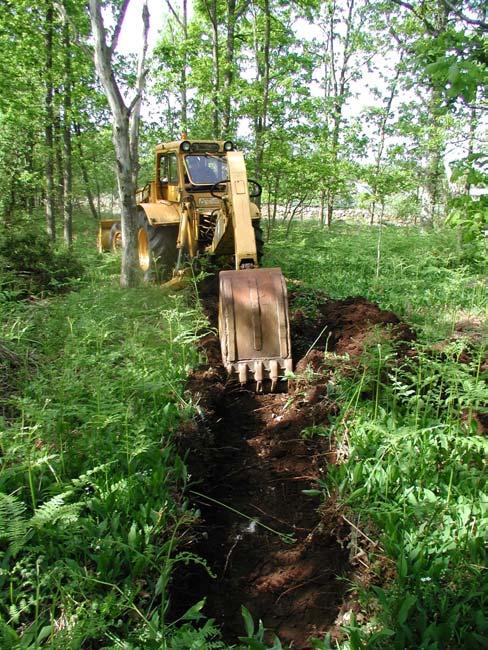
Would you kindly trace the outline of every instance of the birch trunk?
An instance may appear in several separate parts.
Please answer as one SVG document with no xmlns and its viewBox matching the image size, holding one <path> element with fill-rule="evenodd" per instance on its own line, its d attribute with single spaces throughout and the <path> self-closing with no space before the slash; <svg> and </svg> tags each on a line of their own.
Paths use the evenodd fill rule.
<svg viewBox="0 0 488 650">
<path fill-rule="evenodd" d="M 149 23 L 149 16 L 146 2 L 143 9 L 143 20 L 144 24 L 143 41 L 138 66 L 138 76 L 136 84 L 136 95 L 130 106 L 126 106 L 115 78 L 112 62 L 113 53 L 129 1 L 124 2 L 117 21 L 111 45 L 107 45 L 105 28 L 102 17 L 100 0 L 89 0 L 89 10 L 94 42 L 95 65 L 98 75 L 106 93 L 113 120 L 113 139 L 115 151 L 117 183 L 120 204 L 122 235 L 122 259 L 120 283 L 122 287 L 132 287 L 137 285 L 140 279 L 137 244 L 137 210 L 135 198 L 135 181 L 137 162 L 133 160 L 134 149 L 131 145 L 131 130 L 133 138 L 137 132 L 139 120 L 140 101 L 144 87 L 144 67 L 147 48 L 147 27 Z"/>
<path fill-rule="evenodd" d="M 55 218 L 54 205 L 55 201 L 54 196 L 54 181 L 53 177 L 54 169 L 54 149 L 53 126 L 53 43 L 53 28 L 54 12 L 52 0 L 46 0 L 46 6 L 45 29 L 46 75 L 45 114 L 45 141 L 46 151 L 45 174 L 46 179 L 45 188 L 45 208 L 46 232 L 51 240 L 55 242 Z"/>
<path fill-rule="evenodd" d="M 69 249 L 72 245 L 72 167 L 71 115 L 72 103 L 71 95 L 72 81 L 71 50 L 70 30 L 67 15 L 68 14 L 64 14 L 63 23 L 63 42 L 65 59 L 64 62 L 64 75 L 65 79 L 64 98 L 63 148 L 64 159 L 63 176 L 63 183 L 64 205 L 63 213 L 64 231 L 64 240 Z"/>
</svg>

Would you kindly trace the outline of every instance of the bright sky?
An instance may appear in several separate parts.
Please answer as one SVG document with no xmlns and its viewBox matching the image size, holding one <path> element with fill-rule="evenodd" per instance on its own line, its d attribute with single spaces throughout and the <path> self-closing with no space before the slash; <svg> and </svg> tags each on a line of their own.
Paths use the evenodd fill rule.
<svg viewBox="0 0 488 650">
<path fill-rule="evenodd" d="M 144 0 L 131 0 L 126 15 L 119 39 L 119 51 L 124 54 L 138 54 L 140 47 L 140 42 L 142 31 L 142 9 Z M 357 116 L 365 106 L 376 104 L 369 88 L 373 85 L 383 85 L 374 73 L 370 73 L 365 70 L 361 79 L 353 84 L 352 92 L 356 95 L 355 100 L 349 103 L 347 110 L 349 117 Z M 154 47 L 169 15 L 169 10 L 165 0 L 148 0 L 148 6 L 150 14 L 149 47 L 149 54 Z M 311 39 L 320 38 L 320 30 L 317 26 L 311 25 L 300 19 L 295 26 L 298 36 Z M 149 114 L 154 113 L 155 107 L 149 92 L 146 97 L 142 110 L 143 114 Z M 387 57 L 381 57 L 385 65 L 392 64 L 391 56 L 394 51 L 392 50 Z M 181 0 L 172 0 L 172 4 L 178 12 L 181 6 Z M 188 3 L 189 16 L 192 16 L 192 4 L 191 0 Z M 239 131 L 247 131 L 247 125 L 242 123 Z M 458 148 L 455 147 L 454 157 L 458 157 L 459 153 Z M 318 86 L 316 92 L 321 92 Z M 407 97 L 403 95 L 403 101 Z"/>
<path fill-rule="evenodd" d="M 125 54 L 134 53 L 138 53 L 142 31 L 142 14 L 143 0 L 131 0 L 126 15 L 119 39 L 119 51 Z M 165 22 L 168 12 L 167 6 L 164 0 L 148 0 L 148 5 L 150 16 L 149 47 L 150 52 L 157 41 L 158 36 Z M 174 5 L 179 6 L 179 1 L 175 0 Z"/>
</svg>

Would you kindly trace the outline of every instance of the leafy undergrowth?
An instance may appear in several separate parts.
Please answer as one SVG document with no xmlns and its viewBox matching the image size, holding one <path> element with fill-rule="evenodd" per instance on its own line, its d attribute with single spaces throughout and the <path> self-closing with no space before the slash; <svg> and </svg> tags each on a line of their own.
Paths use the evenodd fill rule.
<svg viewBox="0 0 488 650">
<path fill-rule="evenodd" d="M 419 332 L 421 338 L 429 341 L 440 340 L 452 334 L 456 323 L 467 316 L 480 317 L 486 313 L 486 273 L 460 264 L 460 252 L 454 231 L 422 231 L 416 228 L 383 227 L 380 232 L 377 227 L 337 224 L 329 231 L 321 231 L 315 223 L 311 225 L 296 225 L 287 239 L 284 229 L 276 229 L 267 250 L 266 266 L 281 266 L 286 277 L 296 279 L 312 287 L 322 289 L 332 298 L 345 298 L 351 296 L 362 296 L 379 304 L 381 308 L 391 310 L 410 324 L 421 326 Z M 380 252 L 378 260 L 378 241 Z"/>
<path fill-rule="evenodd" d="M 485 648 L 488 642 L 488 591 L 485 541 L 488 533 L 488 493 L 486 477 L 487 438 L 486 335 L 479 317 L 486 312 L 486 284 L 471 269 L 457 266 L 454 241 L 448 232 L 423 234 L 410 229 L 384 228 L 380 264 L 377 268 L 377 229 L 336 227 L 329 234 L 298 226 L 289 240 L 279 231 L 269 247 L 268 263 L 279 262 L 288 278 L 302 281 L 300 309 L 313 321 L 317 288 L 334 298 L 360 294 L 377 301 L 382 308 L 391 309 L 416 326 L 417 340 L 399 355 L 388 340 L 372 339 L 358 364 L 350 364 L 347 357 L 334 358 L 335 371 L 331 385 L 341 410 L 331 430 L 323 433 L 335 437 L 339 461 L 321 485 L 324 495 L 336 495 L 338 511 L 347 515 L 354 526 L 354 552 L 363 562 L 363 581 L 354 587 L 360 594 L 361 609 L 353 608 L 343 618 L 343 636 L 318 642 L 316 648 Z M 325 351 L 324 368 L 331 363 Z M 280 253 L 286 244 L 287 256 Z"/>
<path fill-rule="evenodd" d="M 85 271 L 79 259 L 65 250 L 56 250 L 51 243 L 46 235 L 35 222 L 26 225 L 21 218 L 15 229 L 2 230 L 0 234 L 0 302 L 5 303 L 14 300 L 32 299 L 40 295 L 50 295 L 64 292 L 77 286 Z"/>
<path fill-rule="evenodd" d="M 186 620 L 168 624 L 168 585 L 175 563 L 197 561 L 181 544 L 195 516 L 180 494 L 187 479 L 185 466 L 175 452 L 171 435 L 194 410 L 182 397 L 189 369 L 198 356 L 192 343 L 207 325 L 198 307 L 190 308 L 183 297 L 165 295 L 158 287 L 121 291 L 113 274 L 119 266 L 115 257 L 95 255 L 92 241 L 84 260 L 92 271 L 81 290 L 59 298 L 12 305 L 3 313 L 2 336 L 17 363 L 1 396 L 3 416 L 0 438 L 0 648 L 190 648 L 197 638 L 203 645 L 217 634 L 210 621 L 197 632 Z M 186 618 L 199 618 L 198 606 Z"/>
</svg>

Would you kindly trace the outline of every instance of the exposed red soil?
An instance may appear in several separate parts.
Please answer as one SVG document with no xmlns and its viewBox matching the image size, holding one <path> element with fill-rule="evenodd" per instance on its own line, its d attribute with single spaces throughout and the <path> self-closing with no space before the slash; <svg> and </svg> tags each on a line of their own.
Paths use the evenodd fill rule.
<svg viewBox="0 0 488 650">
<path fill-rule="evenodd" d="M 359 356 L 372 335 L 380 328 L 385 336 L 395 341 L 412 339 L 413 334 L 396 316 L 361 298 L 333 302 L 319 295 L 318 310 L 311 319 L 294 307 L 291 295 L 291 322 L 293 346 L 298 355 L 296 366 L 299 376 L 286 393 L 256 395 L 227 381 L 221 362 L 218 338 L 210 335 L 201 341 L 209 364 L 195 371 L 189 381 L 188 390 L 199 403 L 200 421 L 188 425 L 180 434 L 180 448 L 185 451 L 194 486 L 192 497 L 202 512 L 202 526 L 197 550 L 207 561 L 217 578 L 211 579 L 197 567 L 180 572 L 174 588 L 174 596 L 181 610 L 206 595 L 205 613 L 222 625 L 224 639 L 233 643 L 244 631 L 240 608 L 244 604 L 254 617 L 296 650 L 311 649 L 309 639 L 335 630 L 334 624 L 344 601 L 351 570 L 348 550 L 337 538 L 348 536 L 343 522 L 328 520 L 325 513 L 333 511 L 333 504 L 321 504 L 316 495 L 305 493 L 318 487 L 335 455 L 333 444 L 327 433 L 327 424 L 338 408 L 328 395 L 336 358 L 324 358 L 324 350 L 353 359 Z M 215 281 L 202 288 L 201 293 L 210 319 L 215 322 L 217 300 Z M 320 425 L 322 435 L 303 436 L 304 428 Z"/>
</svg>

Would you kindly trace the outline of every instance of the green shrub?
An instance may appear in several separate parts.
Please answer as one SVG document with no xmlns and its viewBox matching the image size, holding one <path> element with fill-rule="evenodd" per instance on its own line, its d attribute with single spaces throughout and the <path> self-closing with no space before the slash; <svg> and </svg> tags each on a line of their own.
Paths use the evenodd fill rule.
<svg viewBox="0 0 488 650">
<path fill-rule="evenodd" d="M 3 299 L 23 299 L 31 295 L 36 296 L 60 292 L 69 288 L 83 276 L 84 268 L 80 261 L 70 251 L 56 251 L 45 234 L 30 228 L 17 231 L 4 231 L 0 237 L 0 289 Z"/>
</svg>

